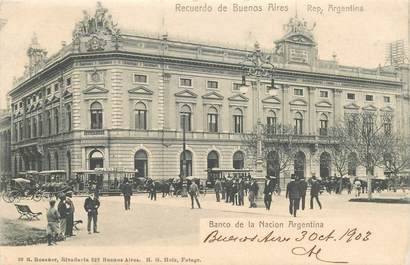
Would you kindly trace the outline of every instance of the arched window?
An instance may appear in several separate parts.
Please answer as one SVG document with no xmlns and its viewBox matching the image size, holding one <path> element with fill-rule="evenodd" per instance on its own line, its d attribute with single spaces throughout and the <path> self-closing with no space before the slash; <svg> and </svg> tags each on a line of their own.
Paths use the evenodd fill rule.
<svg viewBox="0 0 410 265">
<path fill-rule="evenodd" d="M 68 105 L 66 107 L 66 115 L 67 131 L 71 131 L 72 125 L 72 118 L 71 107 L 72 106 Z"/>
<path fill-rule="evenodd" d="M 192 114 L 191 109 L 188 105 L 184 105 L 181 107 L 180 114 L 180 119 L 181 125 L 180 123 L 181 129 L 181 130 L 190 131 L 191 131 L 191 120 Z"/>
<path fill-rule="evenodd" d="M 297 178 L 303 178 L 305 177 L 305 173 L 306 159 L 305 154 L 302 152 L 300 151 L 296 153 L 294 163 L 294 173 Z"/>
<path fill-rule="evenodd" d="M 50 153 L 47 153 L 47 164 L 48 170 L 51 170 L 52 168 L 51 161 L 51 157 Z"/>
<path fill-rule="evenodd" d="M 41 113 L 39 116 L 38 114 L 38 133 L 39 131 L 38 135 L 40 136 L 43 136 L 43 117 Z"/>
<path fill-rule="evenodd" d="M 66 155 L 67 163 L 67 170 L 68 178 L 71 179 L 72 170 L 72 166 L 71 153 L 70 151 L 67 151 Z"/>
<path fill-rule="evenodd" d="M 320 125 L 319 134 L 323 136 L 326 136 L 328 133 L 328 119 L 327 115 L 323 114 L 321 114 L 320 119 Z"/>
<path fill-rule="evenodd" d="M 101 103 L 97 102 L 93 102 L 90 107 L 91 121 L 91 129 L 102 129 L 103 127 L 103 111 Z"/>
<path fill-rule="evenodd" d="M 89 159 L 89 168 L 90 170 L 94 170 L 96 168 L 103 168 L 104 166 L 104 157 L 103 153 L 98 150 L 92 150 L 94 151 L 90 152 Z"/>
<path fill-rule="evenodd" d="M 234 111 L 233 117 L 234 127 L 234 132 L 237 133 L 242 133 L 243 131 L 243 113 L 241 109 L 237 108 Z"/>
<path fill-rule="evenodd" d="M 134 156 L 134 169 L 138 170 L 138 174 L 137 172 L 138 177 L 147 177 L 148 175 L 148 157 L 147 153 L 143 150 L 140 150 L 136 152 Z"/>
<path fill-rule="evenodd" d="M 37 124 L 37 118 L 35 117 L 32 118 L 33 130 L 33 137 L 36 138 L 37 136 L 37 131 L 38 127 Z"/>
<path fill-rule="evenodd" d="M 271 133 L 276 133 L 277 122 L 276 113 L 274 111 L 270 110 L 267 115 L 267 120 L 268 132 Z"/>
<path fill-rule="evenodd" d="M 135 129 L 140 130 L 146 130 L 147 128 L 147 108 L 145 104 L 141 102 L 138 102 L 135 106 Z"/>
<path fill-rule="evenodd" d="M 294 117 L 294 133 L 299 135 L 303 134 L 303 115 L 299 112 L 297 112 Z"/>
<path fill-rule="evenodd" d="M 356 153 L 353 153 L 353 152 L 349 154 L 348 159 L 348 175 L 351 176 L 356 176 L 357 162 L 357 157 Z"/>
<path fill-rule="evenodd" d="M 218 168 L 219 166 L 219 156 L 217 152 L 216 151 L 212 151 L 208 154 L 207 161 L 207 167 L 208 169 L 213 168 Z"/>
<path fill-rule="evenodd" d="M 323 152 L 320 157 L 320 177 L 323 179 L 325 179 L 331 176 L 331 157 L 329 153 L 325 152 Z"/>
<path fill-rule="evenodd" d="M 55 170 L 58 170 L 59 168 L 59 157 L 57 152 L 55 152 L 54 155 L 55 166 Z"/>
<path fill-rule="evenodd" d="M 58 134 L 59 132 L 59 112 L 58 108 L 55 108 L 54 111 L 54 119 L 55 129 L 55 133 Z"/>
<path fill-rule="evenodd" d="M 214 107 L 210 107 L 208 110 L 207 118 L 208 126 L 208 131 L 211 132 L 218 132 L 218 112 L 216 108 Z"/>
<path fill-rule="evenodd" d="M 192 176 L 192 154 L 189 150 L 185 150 L 185 152 L 181 152 L 180 159 L 180 172 L 181 176 Z M 185 161 L 185 166 L 184 163 L 184 159 Z"/>
<path fill-rule="evenodd" d="M 240 151 L 236 151 L 233 156 L 233 168 L 236 169 L 243 169 L 244 167 L 244 153 Z"/>
</svg>

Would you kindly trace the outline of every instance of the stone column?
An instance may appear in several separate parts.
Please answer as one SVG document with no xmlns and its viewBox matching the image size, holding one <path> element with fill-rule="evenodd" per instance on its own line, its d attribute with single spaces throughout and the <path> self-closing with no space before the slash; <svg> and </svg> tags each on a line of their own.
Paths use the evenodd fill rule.
<svg viewBox="0 0 410 265">
<path fill-rule="evenodd" d="M 308 131 L 309 135 L 314 135 L 318 134 L 317 130 L 317 126 L 318 120 L 317 122 L 316 116 L 315 105 L 316 97 L 315 93 L 316 89 L 315 87 L 308 87 L 309 94 L 308 99 L 308 108 L 309 108 L 307 113 L 308 113 L 307 118 L 308 126 Z"/>
</svg>

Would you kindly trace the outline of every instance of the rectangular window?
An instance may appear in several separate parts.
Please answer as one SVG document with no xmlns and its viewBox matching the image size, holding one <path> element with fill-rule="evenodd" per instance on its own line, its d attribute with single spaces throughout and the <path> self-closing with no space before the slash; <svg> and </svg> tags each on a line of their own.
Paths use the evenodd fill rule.
<svg viewBox="0 0 410 265">
<path fill-rule="evenodd" d="M 23 103 L 21 102 L 19 102 L 19 108 L 22 108 L 23 107 Z"/>
<path fill-rule="evenodd" d="M 241 83 L 233 83 L 233 88 L 232 86 L 233 91 L 240 91 L 240 89 L 242 85 Z"/>
<path fill-rule="evenodd" d="M 353 93 L 347 93 L 347 99 L 351 100 L 355 100 L 355 94 Z"/>
<path fill-rule="evenodd" d="M 43 126 L 42 115 L 41 113 L 38 117 L 38 122 L 39 136 L 42 136 L 43 134 Z"/>
<path fill-rule="evenodd" d="M 94 109 L 96 110 L 91 110 L 91 129 L 102 129 L 103 125 L 103 121 L 102 120 L 103 116 L 102 114 L 102 110 L 98 109 Z"/>
<path fill-rule="evenodd" d="M 327 132 L 328 126 L 328 120 L 320 120 L 320 126 L 319 133 L 321 136 L 325 136 L 329 133 Z"/>
<path fill-rule="evenodd" d="M 51 88 L 49 87 L 47 87 L 46 91 L 46 95 L 50 95 L 51 93 Z"/>
<path fill-rule="evenodd" d="M 148 79 L 147 75 L 135 74 L 134 75 L 134 82 L 137 83 L 142 83 L 146 84 L 148 83 Z"/>
<path fill-rule="evenodd" d="M 390 97 L 388 96 L 384 96 L 384 102 L 386 103 L 390 103 Z"/>
<path fill-rule="evenodd" d="M 180 125 L 182 130 L 184 130 L 188 132 L 191 131 L 191 114 L 189 113 L 185 113 L 181 115 L 181 123 Z"/>
<path fill-rule="evenodd" d="M 66 79 L 66 86 L 71 86 L 71 78 L 70 77 Z"/>
<path fill-rule="evenodd" d="M 135 119 L 135 128 L 138 130 L 146 130 L 147 128 L 147 111 L 145 110 L 136 110 Z"/>
<path fill-rule="evenodd" d="M 26 120 L 26 129 L 27 137 L 25 138 L 31 138 L 31 121 L 28 117 Z"/>
<path fill-rule="evenodd" d="M 33 137 L 36 138 L 37 136 L 37 119 L 35 118 L 34 117 L 32 121 L 33 127 Z"/>
<path fill-rule="evenodd" d="M 267 121 L 268 131 L 270 133 L 276 133 L 276 117 L 267 117 Z"/>
<path fill-rule="evenodd" d="M 192 87 L 192 79 L 184 78 L 180 78 L 180 86 L 185 87 Z"/>
<path fill-rule="evenodd" d="M 234 132 L 237 133 L 242 133 L 243 131 L 243 116 L 241 115 L 234 115 Z"/>
<path fill-rule="evenodd" d="M 320 97 L 323 98 L 328 98 L 328 91 L 320 91 Z"/>
<path fill-rule="evenodd" d="M 303 121 L 302 119 L 296 118 L 295 121 L 294 133 L 300 135 L 303 133 Z"/>
<path fill-rule="evenodd" d="M 303 96 L 303 89 L 295 88 L 294 91 L 294 95 L 299 96 Z"/>
<path fill-rule="evenodd" d="M 54 84 L 54 90 L 56 93 L 59 89 L 59 83 L 55 83 L 57 84 Z"/>
<path fill-rule="evenodd" d="M 218 115 L 216 114 L 208 114 L 208 131 L 211 132 L 218 132 Z"/>
<path fill-rule="evenodd" d="M 216 81 L 207 81 L 207 88 L 210 89 L 218 89 L 218 82 Z"/>
<path fill-rule="evenodd" d="M 373 95 L 366 95 L 365 98 L 366 101 L 373 101 Z"/>
</svg>

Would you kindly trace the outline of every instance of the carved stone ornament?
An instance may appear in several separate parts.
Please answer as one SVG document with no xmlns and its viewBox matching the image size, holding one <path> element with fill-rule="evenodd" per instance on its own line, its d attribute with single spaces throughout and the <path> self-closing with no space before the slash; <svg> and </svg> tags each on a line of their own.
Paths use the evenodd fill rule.
<svg viewBox="0 0 410 265">
<path fill-rule="evenodd" d="M 103 50 L 107 43 L 106 41 L 95 36 L 94 36 L 88 41 L 87 45 L 88 47 L 88 51 L 99 51 Z"/>
<path fill-rule="evenodd" d="M 87 11 L 83 10 L 83 19 L 76 23 L 73 33 L 73 39 L 81 37 L 85 37 L 100 33 L 107 35 L 119 35 L 120 33 L 116 23 L 113 22 L 112 15 L 108 14 L 108 10 L 102 6 L 101 2 L 97 2 L 96 10 L 94 16 L 90 16 Z"/>
</svg>

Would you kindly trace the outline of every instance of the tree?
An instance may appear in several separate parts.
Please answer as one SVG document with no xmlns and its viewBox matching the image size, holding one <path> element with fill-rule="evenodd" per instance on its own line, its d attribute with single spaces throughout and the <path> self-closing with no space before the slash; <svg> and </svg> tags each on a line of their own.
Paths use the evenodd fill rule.
<svg viewBox="0 0 410 265">
<path fill-rule="evenodd" d="M 398 189 L 397 188 L 397 182 L 400 172 L 405 169 L 410 169 L 410 138 L 405 138 L 401 136 L 396 135 L 392 135 L 391 144 L 387 147 L 383 162 L 385 168 L 389 174 L 391 179 L 393 180 L 394 185 L 394 190 Z"/>
<path fill-rule="evenodd" d="M 262 155 L 265 161 L 272 161 L 274 166 L 273 171 L 278 175 L 287 169 L 294 163 L 295 155 L 300 149 L 301 142 L 300 141 L 300 137 L 294 134 L 293 128 L 276 123 L 272 124 L 267 124 L 261 125 L 261 129 Z M 248 154 L 250 154 L 256 164 L 258 140 L 257 127 L 251 133 L 243 134 L 242 137 L 242 142 Z"/>
<path fill-rule="evenodd" d="M 366 175 L 370 176 L 374 175 L 374 168 L 377 166 L 383 166 L 386 152 L 393 142 L 391 126 L 392 122 L 392 115 L 386 113 L 379 117 L 376 112 L 364 111 L 362 112 L 346 114 L 345 116 L 345 120 L 341 126 L 347 131 L 346 146 L 350 151 L 357 154 L 358 164 L 364 166 L 366 170 Z M 371 197 L 372 191 L 370 178 L 368 181 L 368 193 L 370 199 Z"/>
</svg>

